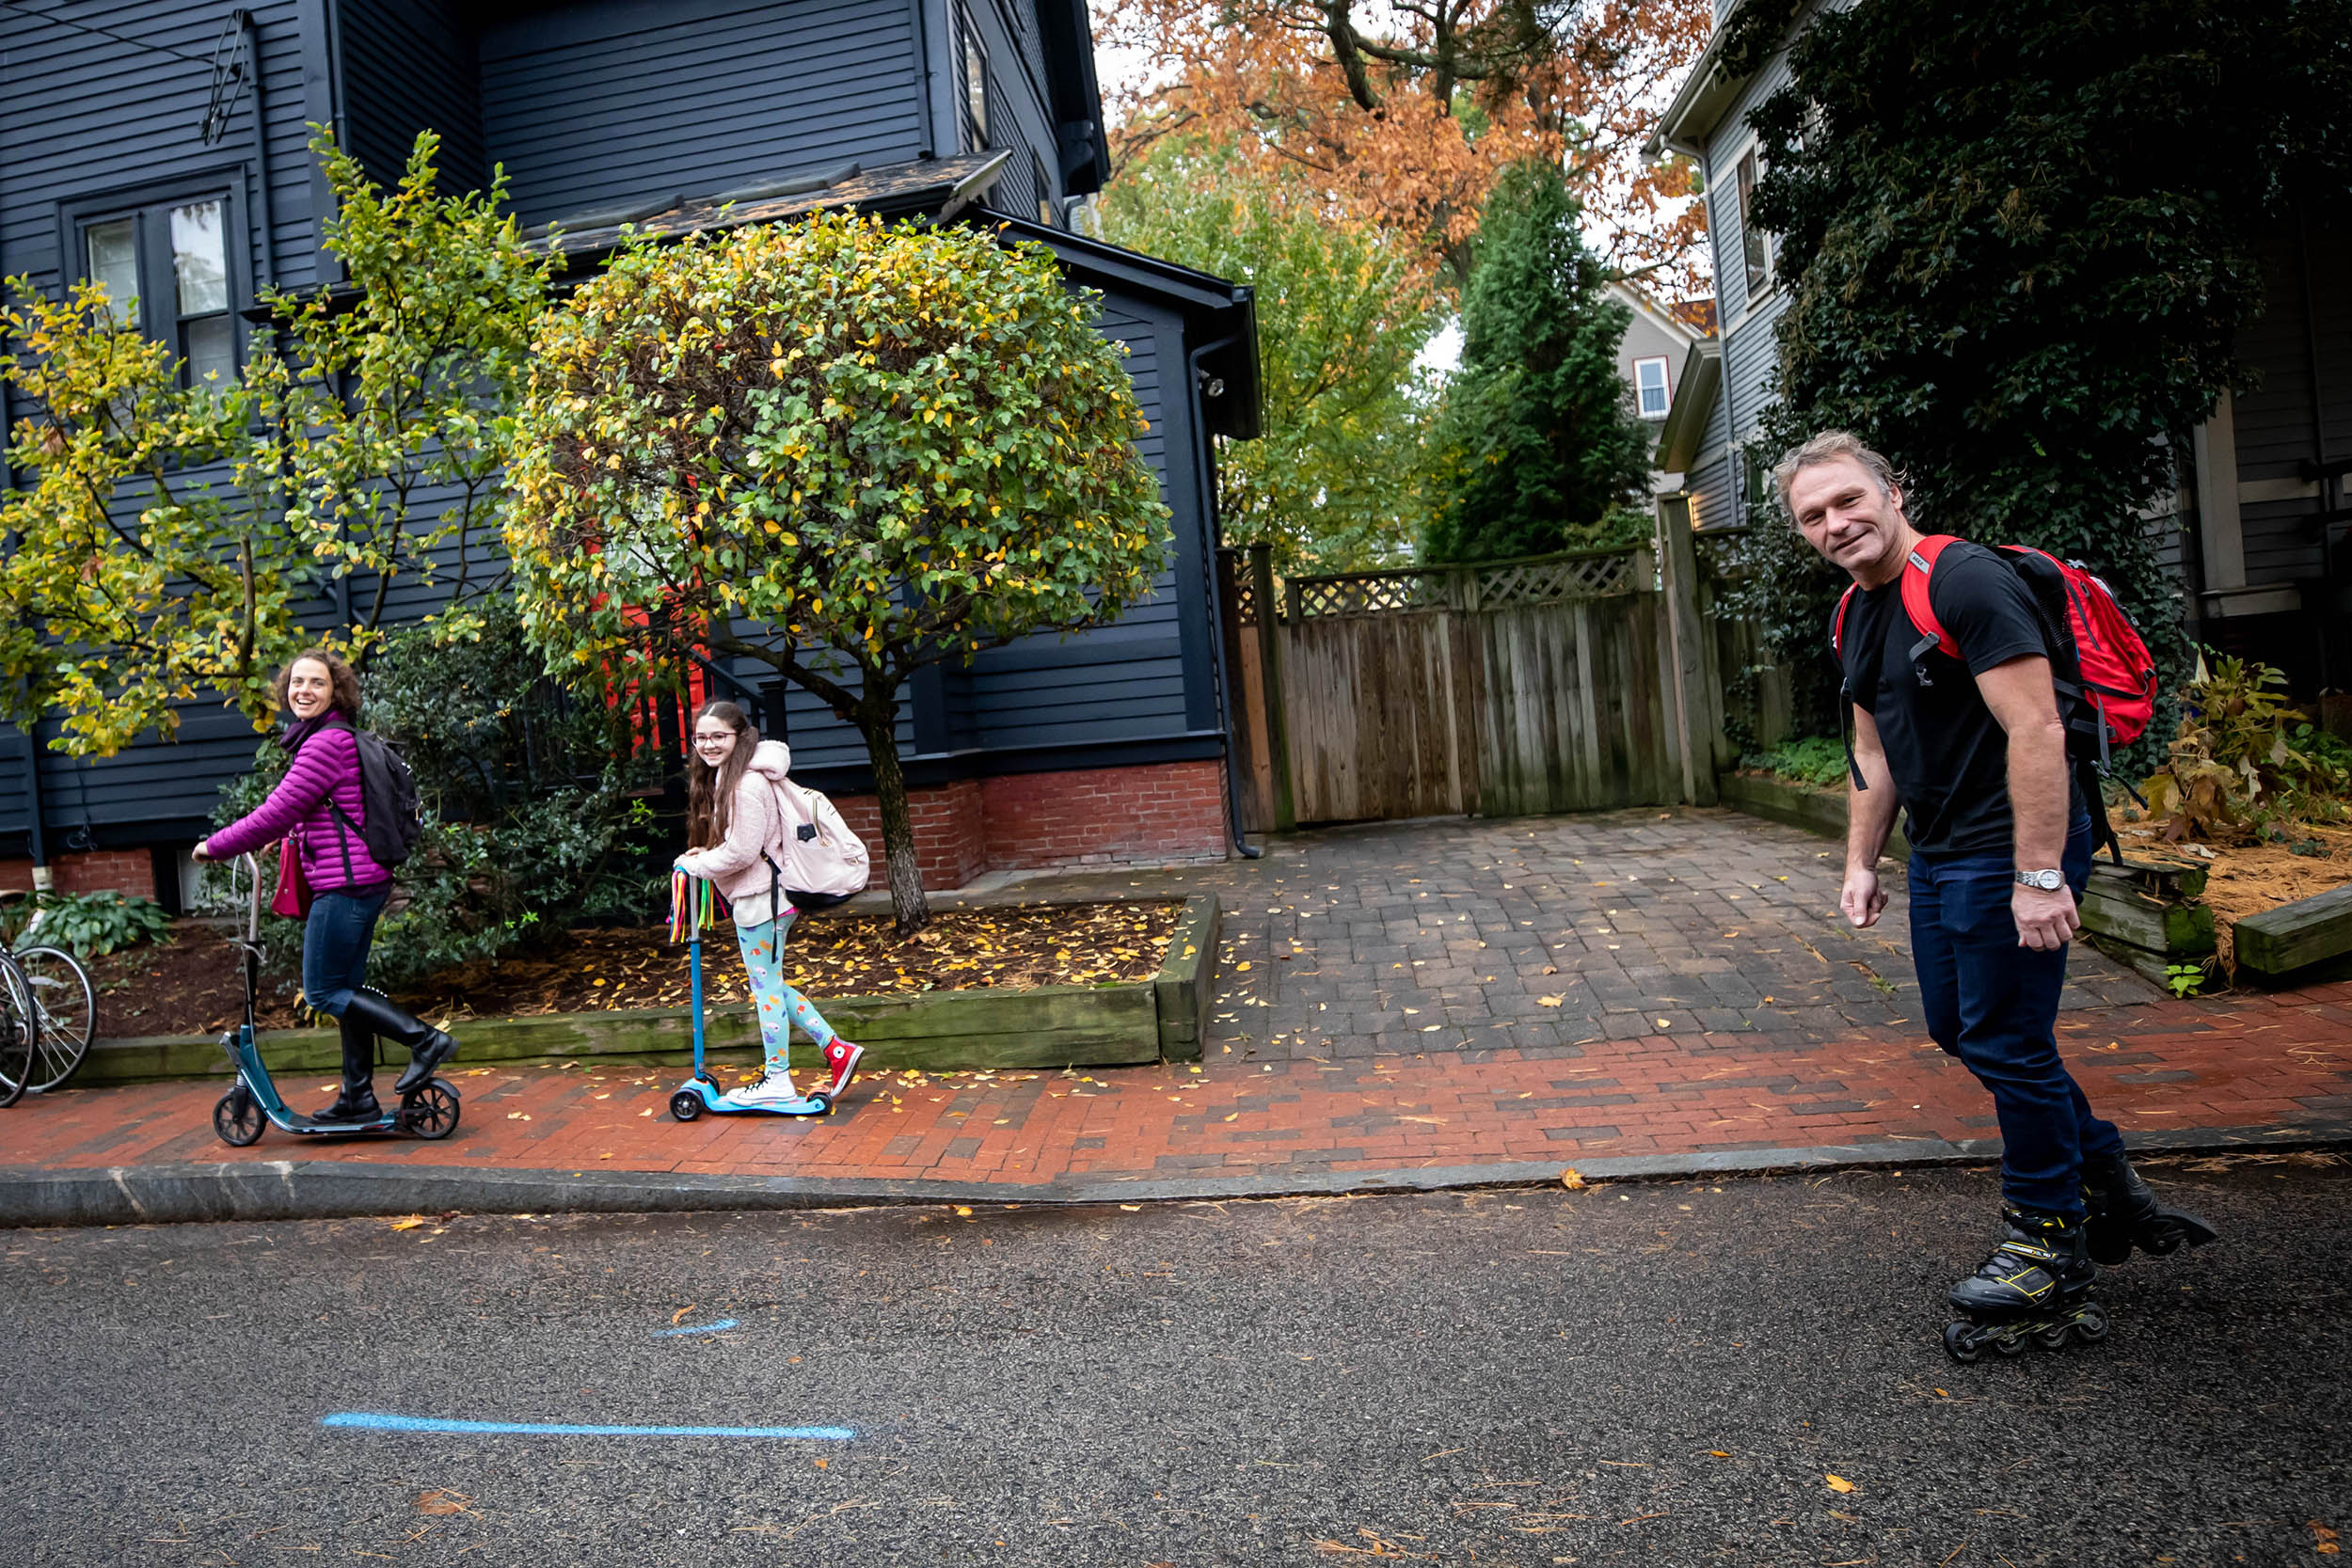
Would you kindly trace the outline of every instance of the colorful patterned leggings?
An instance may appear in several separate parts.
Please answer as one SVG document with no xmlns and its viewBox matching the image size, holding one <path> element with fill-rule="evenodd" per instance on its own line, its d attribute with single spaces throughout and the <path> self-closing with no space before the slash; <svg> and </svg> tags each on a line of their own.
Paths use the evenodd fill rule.
<svg viewBox="0 0 2352 1568">
<path fill-rule="evenodd" d="M 795 1023 L 809 1035 L 820 1050 L 835 1037 L 835 1032 L 796 990 L 785 982 L 783 954 L 785 939 L 798 911 L 787 909 L 778 919 L 758 926 L 737 926 L 739 951 L 744 962 L 760 1023 L 767 1069 L 772 1075 L 787 1069 L 791 1029 Z"/>
</svg>

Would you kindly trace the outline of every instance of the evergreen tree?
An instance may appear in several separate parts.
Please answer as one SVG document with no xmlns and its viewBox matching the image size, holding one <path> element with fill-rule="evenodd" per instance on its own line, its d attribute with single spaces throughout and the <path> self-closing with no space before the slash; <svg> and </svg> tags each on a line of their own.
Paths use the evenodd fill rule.
<svg viewBox="0 0 2352 1568">
<path fill-rule="evenodd" d="M 1461 367 L 1448 388 L 1438 429 L 1438 499 L 1424 537 L 1422 556 L 1432 562 L 1492 560 L 1609 542 L 1646 524 L 1625 504 L 1647 476 L 1649 440 L 1615 361 L 1631 313 L 1603 293 L 1608 274 L 1578 234 L 1579 209 L 1558 166 L 1531 159 L 1505 170 L 1487 203 L 1461 313 L 1465 337 Z"/>
</svg>

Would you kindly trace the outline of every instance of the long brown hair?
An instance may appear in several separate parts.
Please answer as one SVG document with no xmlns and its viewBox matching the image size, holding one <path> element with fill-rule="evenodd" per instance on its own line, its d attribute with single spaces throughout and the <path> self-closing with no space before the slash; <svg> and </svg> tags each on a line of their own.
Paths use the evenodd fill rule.
<svg viewBox="0 0 2352 1568">
<path fill-rule="evenodd" d="M 306 660 L 318 662 L 328 672 L 330 682 L 330 706 L 356 723 L 361 705 L 361 689 L 356 672 L 342 656 L 325 647 L 312 647 L 295 655 L 279 672 L 273 684 L 273 692 L 280 709 L 289 709 L 288 688 L 295 665 Z"/>
<path fill-rule="evenodd" d="M 707 718 L 716 718 L 735 732 L 738 742 L 723 763 L 715 768 L 702 761 L 699 752 L 690 752 L 688 832 L 690 848 L 707 848 L 723 842 L 729 825 L 736 789 L 748 768 L 759 736 L 742 708 L 732 701 L 715 700 L 707 703 L 694 714 L 693 730 Z"/>
</svg>

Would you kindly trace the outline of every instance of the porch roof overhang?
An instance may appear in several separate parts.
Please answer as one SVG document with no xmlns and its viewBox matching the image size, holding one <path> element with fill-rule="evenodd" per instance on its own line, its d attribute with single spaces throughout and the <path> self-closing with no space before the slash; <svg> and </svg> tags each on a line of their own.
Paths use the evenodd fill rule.
<svg viewBox="0 0 2352 1568">
<path fill-rule="evenodd" d="M 1195 348 L 1208 345 L 1200 364 L 1201 375 L 1223 388 L 1213 396 L 1203 388 L 1200 404 L 1210 431 L 1233 439 L 1255 439 L 1263 434 L 1254 289 L 1170 261 L 982 207 L 976 211 L 973 220 L 999 230 L 1009 239 L 1037 244 L 1053 252 L 1067 277 L 1089 286 L 1145 294 L 1184 312 Z"/>
<path fill-rule="evenodd" d="M 975 203 L 1005 171 L 1013 156 L 1008 149 L 863 168 L 853 163 L 824 172 L 782 176 L 775 180 L 699 196 L 670 192 L 556 220 L 526 243 L 532 251 L 558 248 L 572 266 L 602 260 L 622 245 L 625 234 L 663 239 L 796 218 L 819 210 L 848 209 L 889 219 L 916 216 L 948 221 Z"/>
<path fill-rule="evenodd" d="M 1664 422 L 1661 426 L 1653 467 L 1665 472 L 1687 472 L 1696 461 L 1717 396 L 1722 368 L 1723 349 L 1719 339 L 1702 339 L 1690 345 Z"/>
<path fill-rule="evenodd" d="M 1642 149 L 1644 158 L 1654 162 L 1670 150 L 1696 159 L 1703 158 L 1706 140 L 1712 135 L 1750 77 L 1732 74 L 1724 69 L 1724 48 L 1747 0 L 1740 0 L 1718 21 L 1712 35 Z"/>
</svg>

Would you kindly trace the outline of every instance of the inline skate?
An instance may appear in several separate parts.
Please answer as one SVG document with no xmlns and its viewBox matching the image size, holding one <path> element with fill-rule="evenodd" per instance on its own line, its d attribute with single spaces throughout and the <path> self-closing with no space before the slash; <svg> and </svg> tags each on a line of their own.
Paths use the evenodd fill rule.
<svg viewBox="0 0 2352 1568">
<path fill-rule="evenodd" d="M 2127 1261 L 2134 1248 L 2152 1256 L 2167 1256 L 2185 1245 L 2201 1246 L 2216 1239 L 2217 1233 L 2199 1217 L 2166 1206 L 2120 1153 L 2084 1160 L 2082 1184 L 2087 1206 L 2086 1239 L 2088 1254 L 2097 1265 L 2113 1266 Z"/>
<path fill-rule="evenodd" d="M 2105 1308 L 2091 1293 L 2098 1268 L 2086 1251 L 2086 1223 L 2064 1216 L 2003 1206 L 2003 1237 L 1975 1273 L 1953 1287 L 1947 1299 L 1962 1317 L 1947 1324 L 1943 1338 L 1945 1349 L 1956 1361 L 1970 1364 L 1991 1350 L 2004 1356 L 2018 1354 L 2030 1343 L 2051 1351 L 2063 1348 L 2071 1338 L 2087 1344 L 2105 1338 L 2110 1326 Z"/>
</svg>

